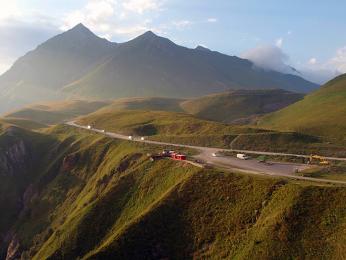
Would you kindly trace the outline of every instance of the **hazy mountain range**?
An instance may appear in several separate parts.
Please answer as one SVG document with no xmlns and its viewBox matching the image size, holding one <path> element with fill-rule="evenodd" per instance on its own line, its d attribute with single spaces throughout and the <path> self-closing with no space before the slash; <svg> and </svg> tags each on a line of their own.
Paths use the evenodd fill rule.
<svg viewBox="0 0 346 260">
<path fill-rule="evenodd" d="M 0 77 L 0 113 L 30 103 L 45 100 L 53 100 L 71 98 L 108 99 L 124 97 L 145 96 L 161 96 L 181 98 L 194 97 L 220 92 L 232 89 L 262 89 L 279 88 L 291 91 L 307 93 L 319 86 L 298 76 L 265 70 L 256 67 L 248 60 L 222 54 L 199 46 L 195 49 L 191 49 L 177 45 L 168 39 L 160 37 L 150 31 L 126 43 L 117 44 L 98 37 L 83 25 L 79 24 L 70 30 L 52 38 L 17 60 L 11 68 Z"/>
</svg>

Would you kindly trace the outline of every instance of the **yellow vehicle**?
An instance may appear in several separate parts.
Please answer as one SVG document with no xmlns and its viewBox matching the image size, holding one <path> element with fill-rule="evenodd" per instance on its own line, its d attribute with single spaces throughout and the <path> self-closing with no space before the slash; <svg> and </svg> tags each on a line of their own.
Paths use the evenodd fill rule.
<svg viewBox="0 0 346 260">
<path fill-rule="evenodd" d="M 310 155 L 309 162 L 307 163 L 311 164 L 316 160 L 318 160 L 320 165 L 330 165 L 330 162 L 324 157 L 316 155 Z"/>
</svg>

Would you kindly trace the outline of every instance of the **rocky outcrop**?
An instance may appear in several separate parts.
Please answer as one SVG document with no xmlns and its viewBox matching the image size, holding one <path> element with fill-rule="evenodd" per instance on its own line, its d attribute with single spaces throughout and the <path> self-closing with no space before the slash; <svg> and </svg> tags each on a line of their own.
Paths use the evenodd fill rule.
<svg viewBox="0 0 346 260">
<path fill-rule="evenodd" d="M 63 162 L 63 163 L 62 167 L 63 171 L 67 172 L 72 170 L 78 161 L 79 157 L 79 155 L 77 154 L 71 154 L 64 157 Z"/>
<path fill-rule="evenodd" d="M 28 162 L 31 160 L 28 160 L 29 152 L 23 140 L 18 140 L 11 144 L 7 147 L 0 150 L 0 174 L 3 175 L 8 175 L 12 176 L 17 172 L 21 172 L 25 171 L 27 167 L 26 162 Z"/>
<path fill-rule="evenodd" d="M 7 250 L 6 260 L 14 260 L 20 258 L 21 253 L 20 250 L 20 244 L 18 239 L 16 235 L 15 234 L 12 238 Z"/>
</svg>

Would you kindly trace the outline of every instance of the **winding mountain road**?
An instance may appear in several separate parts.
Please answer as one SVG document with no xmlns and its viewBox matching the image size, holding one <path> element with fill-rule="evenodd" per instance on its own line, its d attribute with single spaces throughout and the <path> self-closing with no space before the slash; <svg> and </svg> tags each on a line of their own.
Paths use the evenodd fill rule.
<svg viewBox="0 0 346 260">
<path fill-rule="evenodd" d="M 301 171 L 309 168 L 311 166 L 304 164 L 274 162 L 270 164 L 259 163 L 257 160 L 241 160 L 237 158 L 228 156 L 220 156 L 214 157 L 212 154 L 222 151 L 226 151 L 259 155 L 284 156 L 290 156 L 300 158 L 309 158 L 308 155 L 291 154 L 287 153 L 265 152 L 243 150 L 225 149 L 205 147 L 170 143 L 147 140 L 143 140 L 135 138 L 130 140 L 129 137 L 124 135 L 110 132 L 105 132 L 98 129 L 90 129 L 86 126 L 79 125 L 74 122 L 67 122 L 66 125 L 102 134 L 108 137 L 112 138 L 144 143 L 165 146 L 169 146 L 194 149 L 199 151 L 200 153 L 194 157 L 207 163 L 228 170 L 236 171 L 250 174 L 265 175 L 283 177 L 299 180 L 311 181 L 323 183 L 341 184 L 346 185 L 346 181 L 342 181 L 326 179 L 298 176 L 296 175 L 296 171 Z M 326 157 L 328 160 L 341 161 L 346 161 L 346 158 Z"/>
</svg>

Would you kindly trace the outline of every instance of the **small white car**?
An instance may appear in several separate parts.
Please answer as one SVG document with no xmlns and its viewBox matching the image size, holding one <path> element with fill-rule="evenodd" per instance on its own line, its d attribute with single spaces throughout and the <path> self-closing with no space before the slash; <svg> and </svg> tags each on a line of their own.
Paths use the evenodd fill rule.
<svg viewBox="0 0 346 260">
<path fill-rule="evenodd" d="M 237 154 L 237 156 L 235 156 L 239 159 L 244 160 L 249 160 L 250 158 L 251 157 L 245 154 Z"/>
<path fill-rule="evenodd" d="M 105 133 L 105 130 L 100 130 L 101 133 Z"/>
<path fill-rule="evenodd" d="M 128 136 L 129 141 L 130 140 L 133 140 L 133 136 Z"/>
<path fill-rule="evenodd" d="M 143 141 L 145 140 L 145 137 L 141 137 L 140 140 Z"/>
</svg>

